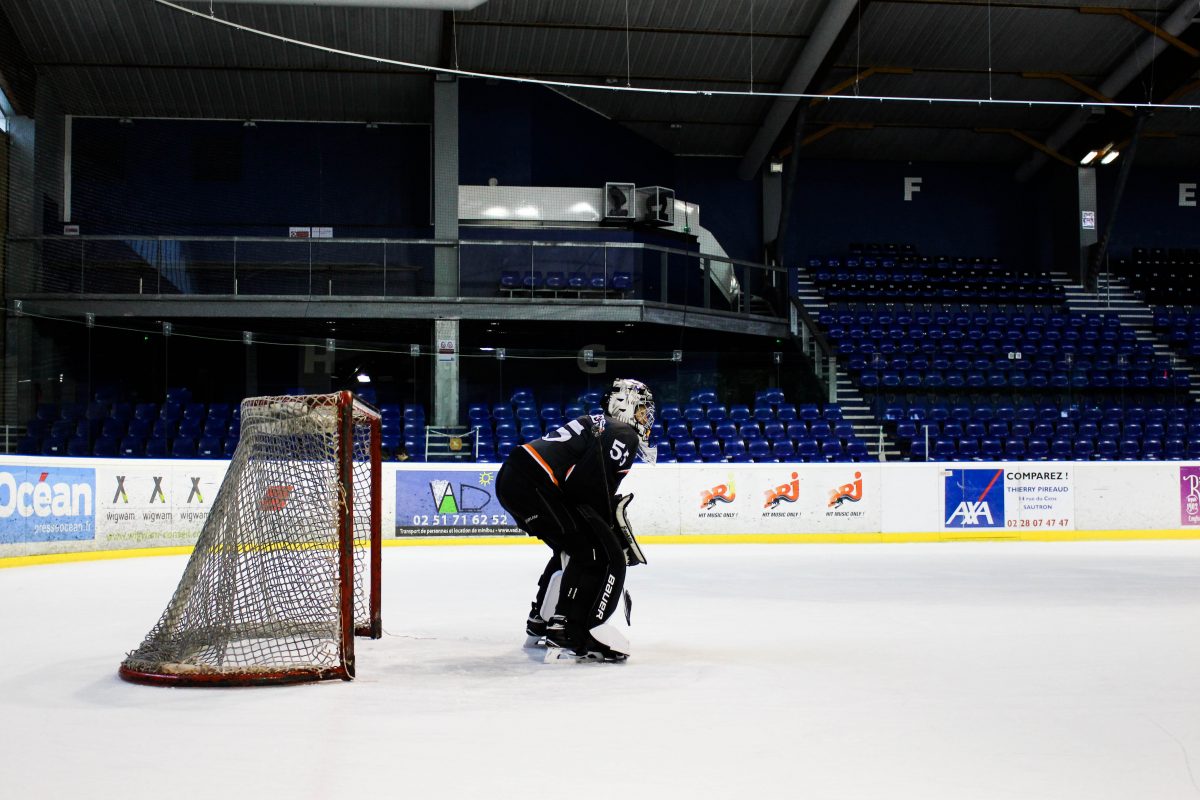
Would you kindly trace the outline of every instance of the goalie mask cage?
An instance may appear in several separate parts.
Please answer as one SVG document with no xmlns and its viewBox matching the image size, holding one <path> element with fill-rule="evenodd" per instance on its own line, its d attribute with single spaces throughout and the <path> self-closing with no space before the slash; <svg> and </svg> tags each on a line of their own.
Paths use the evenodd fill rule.
<svg viewBox="0 0 1200 800">
<path fill-rule="evenodd" d="M 382 631 L 380 608 L 380 413 L 345 391 L 337 394 L 248 398 L 241 403 L 241 437 L 181 581 L 165 612 L 138 649 L 128 655 L 118 673 L 132 682 L 173 685 L 246 685 L 354 678 L 354 635 L 379 638 Z"/>
</svg>

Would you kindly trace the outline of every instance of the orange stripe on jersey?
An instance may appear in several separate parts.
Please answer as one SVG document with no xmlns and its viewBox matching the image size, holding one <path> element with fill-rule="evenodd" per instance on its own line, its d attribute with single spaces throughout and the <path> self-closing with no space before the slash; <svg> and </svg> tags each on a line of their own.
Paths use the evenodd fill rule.
<svg viewBox="0 0 1200 800">
<path fill-rule="evenodd" d="M 576 465 L 573 464 L 567 472 L 565 476 L 564 475 L 564 480 L 565 480 L 569 479 L 574 470 L 576 466 Z"/>
<path fill-rule="evenodd" d="M 550 478 L 554 485 L 558 486 L 559 482 L 552 469 L 530 444 L 526 443 L 521 446 L 540 464 Z"/>
</svg>

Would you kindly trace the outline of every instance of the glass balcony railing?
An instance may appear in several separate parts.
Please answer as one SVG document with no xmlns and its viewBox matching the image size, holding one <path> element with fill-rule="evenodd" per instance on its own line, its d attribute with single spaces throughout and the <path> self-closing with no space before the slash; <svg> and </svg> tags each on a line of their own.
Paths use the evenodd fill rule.
<svg viewBox="0 0 1200 800">
<path fill-rule="evenodd" d="M 655 245 L 625 242 L 393 239 L 282 239 L 275 237 L 207 237 L 44 236 L 7 239 L 8 260 L 18 277 L 10 282 L 10 294 L 32 293 L 66 295 L 153 295 L 430 297 L 457 276 L 457 296 L 528 302 L 563 299 L 634 300 L 786 318 L 786 273 L 782 268 Z"/>
</svg>

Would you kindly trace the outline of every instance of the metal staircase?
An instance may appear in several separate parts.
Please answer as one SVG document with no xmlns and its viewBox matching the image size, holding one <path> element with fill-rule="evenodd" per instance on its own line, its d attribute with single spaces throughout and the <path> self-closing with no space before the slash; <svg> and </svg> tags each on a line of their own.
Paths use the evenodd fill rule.
<svg viewBox="0 0 1200 800">
<path fill-rule="evenodd" d="M 1070 312 L 1090 314 L 1096 313 L 1115 314 L 1122 324 L 1134 330 L 1139 342 L 1152 344 L 1156 355 L 1169 357 L 1173 360 L 1175 372 L 1188 375 L 1191 380 L 1190 397 L 1193 403 L 1200 402 L 1200 388 L 1197 384 L 1197 375 L 1189 360 L 1179 355 L 1153 328 L 1154 312 L 1123 279 L 1111 274 L 1102 274 L 1098 276 L 1097 292 L 1091 292 L 1063 272 L 1050 272 L 1050 278 L 1063 287 L 1066 304 Z"/>
<path fill-rule="evenodd" d="M 856 436 L 865 443 L 872 454 L 881 454 L 881 460 L 897 460 L 902 457 L 898 446 L 888 435 L 860 390 L 853 383 L 847 371 L 835 358 L 824 356 L 816 345 L 806 336 L 801 336 L 802 349 L 813 361 L 819 376 L 826 384 L 830 383 L 828 402 L 838 404 L 842 410 L 843 418 L 853 426 Z M 796 290 L 795 297 L 814 320 L 829 306 L 804 268 L 798 268 L 796 275 Z M 828 357 L 830 362 L 822 363 Z"/>
</svg>

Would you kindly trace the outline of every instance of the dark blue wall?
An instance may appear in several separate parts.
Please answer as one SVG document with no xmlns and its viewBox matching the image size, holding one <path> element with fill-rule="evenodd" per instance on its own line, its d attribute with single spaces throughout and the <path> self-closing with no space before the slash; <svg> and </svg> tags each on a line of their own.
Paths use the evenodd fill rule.
<svg viewBox="0 0 1200 800">
<path fill-rule="evenodd" d="M 789 238 L 784 255 L 785 263 L 796 264 L 805 258 L 844 254 L 849 243 L 913 244 L 926 255 L 995 256 L 1014 264 L 1035 264 L 1041 259 L 1029 230 L 1035 221 L 1034 200 L 1038 189 L 1016 183 L 1012 166 L 921 163 L 824 161 L 802 161 L 798 167 Z M 904 201 L 905 177 L 921 177 L 920 190 L 913 193 L 911 201 Z"/>
<path fill-rule="evenodd" d="M 674 187 L 674 163 L 669 153 L 629 130 L 547 88 L 519 84 L 466 80 L 460 82 L 459 103 L 460 184 L 485 186 L 492 177 L 504 186 L 563 186 L 602 187 L 608 180 Z"/>
<path fill-rule="evenodd" d="M 761 262 L 763 258 L 761 235 L 762 225 L 761 185 L 758 180 L 742 181 L 736 175 L 740 160 L 735 158 L 695 157 L 681 157 L 676 159 L 677 181 L 675 187 L 678 197 L 700 206 L 700 224 L 714 234 L 729 256 L 743 260 Z"/>
<path fill-rule="evenodd" d="M 736 178 L 737 158 L 676 157 L 638 134 L 546 88 L 469 79 L 460 84 L 460 183 L 467 185 L 484 185 L 494 177 L 503 186 L 601 187 L 608 181 L 633 182 L 640 186 L 659 185 L 673 188 L 680 199 L 700 205 L 700 223 L 715 234 L 730 256 L 748 261 L 761 259 L 760 187 L 756 181 L 743 181 Z"/>
<path fill-rule="evenodd" d="M 425 236 L 430 234 L 430 128 L 406 126 L 261 122 L 251 129 L 236 121 L 139 120 L 122 126 L 116 120 L 78 118 L 73 127 L 73 218 L 85 233 L 286 235 L 288 225 L 329 225 L 337 236 Z M 995 256 L 1031 266 L 1073 269 L 1078 261 L 1073 170 L 1049 166 L 1031 184 L 1016 184 L 1013 166 L 801 160 L 784 264 L 797 264 L 807 257 L 843 253 L 850 242 L 913 243 L 922 253 Z M 760 182 L 737 179 L 735 158 L 675 157 L 637 134 L 548 89 L 465 79 L 460 86 L 460 183 L 523 186 L 601 186 L 610 179 L 673 187 L 680 198 L 700 205 L 702 222 L 734 258 L 761 261 L 762 204 Z M 1135 246 L 1200 246 L 1200 209 L 1178 206 L 1179 182 L 1200 183 L 1200 172 L 1134 167 L 1118 216 L 1109 251 L 1123 257 Z M 1100 172 L 1100 225 L 1106 224 L 1117 165 Z M 902 199 L 905 176 L 921 176 L 923 185 L 910 203 Z"/>
<path fill-rule="evenodd" d="M 429 127 L 347 124 L 261 122 L 251 129 L 235 121 L 136 120 L 126 126 L 113 119 L 79 118 L 73 122 L 73 219 L 85 234 L 190 234 L 287 235 L 288 226 L 333 226 L 337 236 L 427 236 L 430 222 Z"/>
<path fill-rule="evenodd" d="M 1200 184 L 1200 169 L 1141 168 L 1135 165 L 1131 170 L 1125 190 L 1116 214 L 1116 220 L 1109 248 L 1112 257 L 1127 257 L 1135 247 L 1200 247 L 1200 206 L 1179 206 L 1179 183 Z M 1099 187 L 1099 224 L 1103 229 L 1111 208 L 1117 176 L 1118 161 L 1108 168 L 1101 168 Z M 1192 199 L 1200 204 L 1200 188 L 1192 192 Z"/>
</svg>

